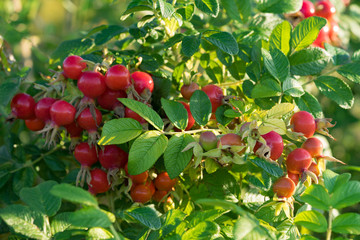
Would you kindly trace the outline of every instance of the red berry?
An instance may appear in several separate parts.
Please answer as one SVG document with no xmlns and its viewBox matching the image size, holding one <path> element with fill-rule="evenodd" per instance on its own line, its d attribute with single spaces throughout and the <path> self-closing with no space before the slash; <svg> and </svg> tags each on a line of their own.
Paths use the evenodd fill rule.
<svg viewBox="0 0 360 240">
<path fill-rule="evenodd" d="M 97 193 L 102 193 L 107 192 L 110 188 L 111 185 L 110 184 L 108 181 L 107 177 L 107 173 L 100 169 L 96 168 L 90 171 L 91 176 L 91 180 L 89 185 L 91 186 L 91 192 L 96 194 Z"/>
<path fill-rule="evenodd" d="M 180 103 L 184 106 L 188 114 L 188 122 L 187 126 L 185 130 L 187 131 L 187 130 L 191 129 L 195 122 L 195 120 L 192 115 L 190 110 L 190 106 L 186 103 L 181 101 Z"/>
<path fill-rule="evenodd" d="M 314 4 L 310 1 L 306 0 L 304 0 L 303 3 L 301 10 L 300 10 L 303 14 L 305 18 L 307 18 L 313 16 L 314 16 L 315 12 L 315 8 Z"/>
<path fill-rule="evenodd" d="M 322 155 L 323 149 L 323 145 L 321 141 L 318 138 L 312 137 L 310 138 L 309 138 L 302 144 L 302 148 L 307 150 L 313 158 L 314 157 L 318 157 Z"/>
<path fill-rule="evenodd" d="M 288 198 L 292 196 L 295 190 L 295 186 L 294 182 L 290 179 L 286 177 L 281 177 L 283 178 L 279 178 L 273 185 L 273 189 L 274 193 L 276 193 L 279 198 Z"/>
<path fill-rule="evenodd" d="M 184 85 L 181 88 L 181 93 L 182 95 L 185 99 L 190 100 L 191 97 L 193 93 L 197 90 L 199 90 L 199 85 L 197 83 L 193 82 L 192 83 Z"/>
<path fill-rule="evenodd" d="M 121 98 L 126 98 L 127 96 L 126 92 L 121 90 L 116 90 L 118 91 L 112 90 L 107 88 L 105 92 L 100 96 L 97 99 L 97 101 L 100 106 L 101 107 L 107 110 L 112 110 L 117 106 L 121 106 L 122 104 L 116 99 Z"/>
<path fill-rule="evenodd" d="M 300 111 L 295 113 L 294 113 L 292 117 L 291 118 L 290 124 L 293 125 L 293 131 L 296 132 L 303 133 L 305 137 L 310 138 L 308 137 L 312 137 L 315 132 L 315 128 L 316 126 L 314 117 L 309 113 L 305 111 Z"/>
<path fill-rule="evenodd" d="M 155 186 L 152 180 L 148 180 L 144 185 L 148 187 L 150 190 L 152 195 L 154 195 L 155 191 L 156 191 Z"/>
<path fill-rule="evenodd" d="M 284 146 L 282 137 L 277 133 L 275 131 L 271 131 L 268 133 L 261 136 L 266 140 L 266 144 L 271 150 L 270 159 L 274 160 L 274 161 L 278 159 L 281 155 L 283 151 L 283 148 Z M 254 148 L 254 153 L 261 147 L 262 143 L 258 142 L 256 142 L 256 144 Z"/>
<path fill-rule="evenodd" d="M 75 79 L 73 80 L 78 80 L 80 77 L 82 73 L 82 72 L 87 66 L 85 62 L 81 62 L 84 60 L 80 57 L 75 55 L 71 56 L 69 56 L 65 59 L 63 63 L 63 67 L 64 75 L 68 78 Z"/>
<path fill-rule="evenodd" d="M 89 108 L 87 108 L 81 112 L 77 119 L 77 122 L 80 127 L 88 131 L 97 131 L 98 128 L 102 122 L 102 116 L 101 112 L 97 109 L 95 108 L 96 121 L 93 117 Z"/>
<path fill-rule="evenodd" d="M 219 147 L 221 143 L 222 146 L 226 145 L 235 146 L 245 146 L 245 145 L 240 136 L 236 134 L 232 133 L 228 133 L 228 134 L 223 135 L 219 140 L 217 144 L 218 148 Z M 244 153 L 246 149 L 247 148 L 245 148 L 237 153 L 240 154 L 240 155 Z"/>
<path fill-rule="evenodd" d="M 128 153 L 127 153 L 120 148 L 115 145 L 106 145 L 103 150 L 99 152 L 99 161 L 102 166 L 106 169 L 108 169 L 123 168 L 127 162 L 128 158 Z"/>
<path fill-rule="evenodd" d="M 329 32 L 329 36 L 331 41 L 336 41 L 338 39 L 339 27 L 338 22 L 333 19 L 331 19 L 329 25 L 330 25 Z"/>
<path fill-rule="evenodd" d="M 131 118 L 137 120 L 140 124 L 141 122 L 141 124 L 146 122 L 146 120 L 142 118 L 142 117 L 132 110 L 128 108 L 125 108 L 125 118 Z"/>
<path fill-rule="evenodd" d="M 50 110 L 51 107 L 53 103 L 54 103 L 58 100 L 52 98 L 46 97 L 47 98 L 43 98 L 36 103 L 35 108 L 35 113 L 36 117 L 46 123 L 50 121 L 51 121 Z"/>
<path fill-rule="evenodd" d="M 76 122 L 72 122 L 71 124 L 64 126 L 66 129 L 71 138 L 80 138 L 82 134 L 83 130 Z"/>
<path fill-rule="evenodd" d="M 150 92 L 153 92 L 154 87 L 154 83 L 152 78 L 148 73 L 137 71 L 138 72 L 133 72 L 131 75 L 131 77 L 134 82 L 134 87 L 137 92 L 137 93 L 141 95 L 146 88 L 150 90 Z"/>
<path fill-rule="evenodd" d="M 105 76 L 105 82 L 108 88 L 112 90 L 126 90 L 128 86 L 130 86 L 131 83 L 130 78 L 130 73 L 126 67 L 122 65 L 115 65 L 108 69 L 108 70 Z"/>
<path fill-rule="evenodd" d="M 217 147 L 217 138 L 215 134 L 212 132 L 209 131 L 201 133 L 199 140 L 200 145 L 202 146 L 205 151 L 208 151 Z"/>
<path fill-rule="evenodd" d="M 51 121 L 57 126 L 64 126 L 70 124 L 75 121 L 75 117 L 76 109 L 71 104 L 67 102 L 62 100 L 57 101 L 51 105 L 50 110 Z"/>
<path fill-rule="evenodd" d="M 161 172 L 154 181 L 155 186 L 157 190 L 170 191 L 175 184 L 176 184 L 177 180 L 175 177 L 175 179 L 171 179 L 168 174 L 167 172 Z"/>
<path fill-rule="evenodd" d="M 209 98 L 212 105 L 212 112 L 214 113 L 218 107 L 222 105 L 222 101 L 224 97 L 223 92 L 221 88 L 215 85 L 210 84 L 203 87 L 202 90 L 203 91 L 206 93 Z"/>
<path fill-rule="evenodd" d="M 146 171 L 137 175 L 129 175 L 128 172 L 128 164 L 126 164 L 124 169 L 125 169 L 126 174 L 128 174 L 134 184 L 142 184 L 146 182 L 148 178 L 149 174 L 148 175 L 148 171 Z"/>
<path fill-rule="evenodd" d="M 324 48 L 324 44 L 327 43 L 331 42 L 330 41 L 329 35 L 330 31 L 329 25 L 328 24 L 324 26 L 320 31 L 317 38 L 313 43 L 314 46 Z"/>
<path fill-rule="evenodd" d="M 105 78 L 101 73 L 97 72 L 89 71 L 85 71 L 87 72 L 83 72 L 83 73 L 78 81 L 78 85 L 77 85 L 80 91 L 87 97 L 92 98 L 96 98 L 100 96 L 104 93 L 106 89 Z"/>
<path fill-rule="evenodd" d="M 314 162 L 312 162 L 308 169 L 308 171 L 314 172 L 313 173 L 317 176 L 321 175 L 320 174 L 320 171 L 318 165 Z"/>
<path fill-rule="evenodd" d="M 167 201 L 166 200 L 164 197 L 166 196 L 168 192 L 166 191 L 157 190 L 153 195 L 153 199 L 157 202 L 159 202 L 163 199 L 162 203 L 163 202 Z"/>
<path fill-rule="evenodd" d="M 300 148 L 296 148 L 298 149 L 293 150 L 288 156 L 286 161 L 287 171 L 296 174 L 301 174 L 303 171 L 308 169 L 312 162 L 312 158 L 310 154 L 307 150 Z"/>
<path fill-rule="evenodd" d="M 27 119 L 31 119 L 35 118 L 35 111 L 34 113 L 35 105 L 35 101 L 32 96 L 29 95 L 24 93 L 20 93 L 15 95 L 12 99 L 11 104 L 11 110 L 13 115 L 18 119 L 23 119 L 23 120 Z"/>
<path fill-rule="evenodd" d="M 82 142 L 75 147 L 74 154 L 75 158 L 81 165 L 82 166 L 86 167 L 90 167 L 95 163 L 98 161 L 97 153 L 96 148 L 95 146 L 90 146 L 88 143 Z"/>
<path fill-rule="evenodd" d="M 334 15 L 336 11 L 336 9 L 334 5 L 328 0 L 322 0 L 317 2 L 315 8 L 316 10 L 315 15 L 318 16 L 328 19 L 332 18 Z"/>
<path fill-rule="evenodd" d="M 37 118 L 33 118 L 35 119 L 27 119 L 25 120 L 25 124 L 29 130 L 34 131 L 38 131 L 43 129 L 45 125 L 45 123 L 41 120 Z"/>
<path fill-rule="evenodd" d="M 288 178 L 289 178 L 293 181 L 295 185 L 297 185 L 299 181 L 299 174 L 296 174 L 288 172 Z"/>
<path fill-rule="evenodd" d="M 151 191 L 148 186 L 142 185 L 138 185 L 131 189 L 130 193 L 131 197 L 134 202 L 146 203 L 146 202 L 150 201 L 152 196 Z"/>
</svg>

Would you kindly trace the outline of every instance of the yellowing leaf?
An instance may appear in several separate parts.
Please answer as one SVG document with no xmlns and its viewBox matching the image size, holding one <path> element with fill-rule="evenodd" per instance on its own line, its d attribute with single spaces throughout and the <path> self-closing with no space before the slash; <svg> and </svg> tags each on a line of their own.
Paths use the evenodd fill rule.
<svg viewBox="0 0 360 240">
<path fill-rule="evenodd" d="M 286 114 L 290 112 L 294 109 L 295 106 L 293 104 L 289 103 L 281 103 L 276 105 L 269 110 L 267 114 L 267 118 L 279 118 Z"/>
<path fill-rule="evenodd" d="M 262 126 L 259 127 L 259 131 L 261 135 L 262 135 L 270 131 L 274 131 L 282 135 L 286 134 L 286 126 L 283 120 L 279 119 L 277 119 L 271 118 L 273 119 L 268 119 L 264 122 Z"/>
</svg>

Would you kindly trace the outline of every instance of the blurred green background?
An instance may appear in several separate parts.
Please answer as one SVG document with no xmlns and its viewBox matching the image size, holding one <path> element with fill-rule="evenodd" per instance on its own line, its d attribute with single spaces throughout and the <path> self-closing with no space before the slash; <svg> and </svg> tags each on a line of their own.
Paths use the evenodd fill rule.
<svg viewBox="0 0 360 240">
<path fill-rule="evenodd" d="M 4 0 L 0 0 L 0 33 L 9 44 L 19 65 L 30 67 L 32 71 L 29 78 L 38 78 L 40 73 L 48 73 L 48 61 L 51 54 L 62 41 L 77 38 L 83 36 L 94 27 L 105 24 L 131 25 L 137 18 L 130 18 L 125 22 L 120 21 L 120 16 L 125 10 L 129 0 Z M 334 157 L 346 162 L 348 166 L 337 168 L 342 171 L 351 171 L 356 179 L 360 179 L 360 174 L 357 174 L 360 170 L 360 85 L 350 84 L 355 96 L 355 105 L 350 111 L 342 109 L 328 99 L 318 96 L 324 108 L 325 116 L 331 118 L 338 123 L 330 132 L 338 141 L 329 140 Z M 339 21 L 339 25 L 342 30 L 341 37 L 344 47 L 352 52 L 360 48 L 360 10 L 359 1 L 352 1 L 350 6 L 345 9 L 339 9 L 337 17 Z M 337 163 L 335 167 L 340 167 Z"/>
</svg>

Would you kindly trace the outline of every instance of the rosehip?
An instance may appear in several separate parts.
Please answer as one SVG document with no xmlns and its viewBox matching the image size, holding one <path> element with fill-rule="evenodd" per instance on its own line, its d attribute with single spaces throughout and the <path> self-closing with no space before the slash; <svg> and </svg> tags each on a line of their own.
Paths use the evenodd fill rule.
<svg viewBox="0 0 360 240">
<path fill-rule="evenodd" d="M 336 9 L 334 5 L 328 0 L 321 0 L 316 3 L 315 10 L 315 15 L 318 16 L 328 19 L 332 18 L 334 15 L 336 11 Z"/>
<path fill-rule="evenodd" d="M 138 121 L 140 124 L 141 122 L 141 124 L 146 122 L 147 121 L 135 112 L 129 108 L 125 108 L 125 118 L 131 118 Z"/>
<path fill-rule="evenodd" d="M 305 111 L 300 111 L 295 113 L 294 113 L 292 117 L 291 118 L 290 123 L 292 126 L 293 131 L 296 132 L 303 133 L 304 136 L 308 138 L 313 136 L 314 132 L 315 134 L 315 129 L 316 125 L 315 124 L 315 120 L 313 116 L 309 113 Z"/>
<path fill-rule="evenodd" d="M 223 135 L 219 140 L 217 144 L 218 148 L 219 147 L 221 143 L 222 146 L 226 145 L 233 146 L 245 146 L 245 145 L 240 136 L 236 134 L 232 133 L 228 133 L 228 134 Z M 240 154 L 240 155 L 244 153 L 246 149 L 247 148 L 243 148 L 242 150 L 237 153 Z"/>
<path fill-rule="evenodd" d="M 76 109 L 71 104 L 67 102 L 62 100 L 57 101 L 51 105 L 50 110 L 51 121 L 57 126 L 64 126 L 70 124 L 75 121 L 75 117 Z"/>
<path fill-rule="evenodd" d="M 136 185 L 135 187 L 131 189 L 130 194 L 131 197 L 134 202 L 146 203 L 146 202 L 150 201 L 152 196 L 151 191 L 148 186 L 142 185 Z"/>
<path fill-rule="evenodd" d="M 201 133 L 199 141 L 200 144 L 205 151 L 208 151 L 217 147 L 217 138 L 215 134 L 212 132 L 209 131 Z"/>
<path fill-rule="evenodd" d="M 175 179 L 171 179 L 168 174 L 167 172 L 163 172 L 159 174 L 158 175 L 154 181 L 155 186 L 157 190 L 168 191 L 170 191 L 175 184 L 176 184 L 177 180 L 175 177 Z"/>
<path fill-rule="evenodd" d="M 181 101 L 180 103 L 184 106 L 188 114 L 188 122 L 187 126 L 185 130 L 187 131 L 187 130 L 191 129 L 195 122 L 195 120 L 192 115 L 190 110 L 190 106 L 186 103 Z"/>
<path fill-rule="evenodd" d="M 119 100 L 116 99 L 121 98 L 126 98 L 127 96 L 126 92 L 121 90 L 116 90 L 118 91 L 112 90 L 107 88 L 105 92 L 100 96 L 97 99 L 99 106 L 107 110 L 113 110 L 118 106 L 122 106 L 122 105 Z"/>
<path fill-rule="evenodd" d="M 91 179 L 89 186 L 89 191 L 94 194 L 107 192 L 110 188 L 110 183 L 108 182 L 107 173 L 100 169 L 96 168 L 90 171 Z"/>
<path fill-rule="evenodd" d="M 298 149 L 293 150 L 288 156 L 286 161 L 287 171 L 296 174 L 300 174 L 304 171 L 308 169 L 312 162 L 312 158 L 310 154 L 307 150 L 300 148 L 296 148 Z"/>
<path fill-rule="evenodd" d="M 276 193 L 279 198 L 287 198 L 291 197 L 294 193 L 295 189 L 295 185 L 293 181 L 290 178 L 284 177 L 280 178 L 273 184 L 273 189 L 274 193 Z"/>
<path fill-rule="evenodd" d="M 34 131 L 38 131 L 43 129 L 45 125 L 45 123 L 41 120 L 37 118 L 33 118 L 35 119 L 27 119 L 25 120 L 25 124 L 29 130 Z"/>
<path fill-rule="evenodd" d="M 322 155 L 323 149 L 323 145 L 321 141 L 318 138 L 312 137 L 310 138 L 309 138 L 302 144 L 302 148 L 303 148 L 309 152 L 312 157 L 318 157 Z"/>
<path fill-rule="evenodd" d="M 46 123 L 47 123 L 52 120 L 51 119 L 50 113 L 50 109 L 53 103 L 54 103 L 58 100 L 52 98 L 46 97 L 47 98 L 43 98 L 36 103 L 35 108 L 35 113 L 36 117 Z"/>
<path fill-rule="evenodd" d="M 99 161 L 102 166 L 106 169 L 116 169 L 123 168 L 127 162 L 128 158 L 128 153 L 127 153 L 120 148 L 115 145 L 106 145 L 103 150 L 99 152 Z"/>
<path fill-rule="evenodd" d="M 263 135 L 262 136 L 265 140 L 266 141 L 266 145 L 270 148 L 270 156 L 264 156 L 269 158 L 275 161 L 276 160 L 280 157 L 283 151 L 283 148 L 284 146 L 282 137 L 277 133 L 274 131 L 270 131 L 270 132 Z M 256 142 L 256 144 L 254 148 L 254 153 L 261 147 L 262 143 L 258 142 Z"/>
<path fill-rule="evenodd" d="M 314 4 L 310 1 L 306 0 L 304 0 L 303 3 L 301 10 L 300 10 L 303 14 L 305 18 L 307 18 L 313 16 L 314 16 L 315 12 L 315 8 Z"/>
<path fill-rule="evenodd" d="M 65 59 L 63 63 L 63 67 L 64 75 L 68 78 L 75 79 L 73 80 L 78 80 L 80 77 L 82 73 L 82 72 L 87 66 L 85 62 L 81 62 L 84 60 L 79 56 L 74 55 L 70 56 L 69 56 Z"/>
<path fill-rule="evenodd" d="M 122 65 L 115 65 L 108 69 L 108 70 L 105 76 L 105 82 L 108 88 L 112 90 L 126 90 L 130 85 L 131 84 L 130 79 L 130 73 L 126 67 Z"/>
<path fill-rule="evenodd" d="M 131 77 L 134 82 L 134 87 L 136 91 L 139 95 L 142 95 L 143 91 L 147 88 L 151 92 L 153 92 L 154 87 L 154 83 L 152 78 L 148 73 L 137 71 L 138 72 L 133 72 L 131 75 Z"/>
<path fill-rule="evenodd" d="M 16 117 L 18 119 L 23 119 L 23 120 L 36 118 L 35 117 L 35 113 L 34 111 L 36 103 L 32 96 L 29 95 L 24 93 L 20 93 L 15 95 L 12 99 L 11 103 L 11 107 L 12 115 Z"/>
<path fill-rule="evenodd" d="M 194 92 L 194 91 L 199 90 L 199 85 L 197 83 L 193 82 L 192 83 L 185 85 L 184 84 L 181 88 L 181 93 L 184 98 L 188 100 L 190 100 L 191 97 Z"/>
<path fill-rule="evenodd" d="M 92 98 L 96 98 L 100 96 L 104 93 L 106 89 L 105 78 L 101 73 L 97 72 L 89 71 L 85 71 L 87 72 L 83 72 L 79 80 L 78 81 L 78 85 L 77 85 L 80 91 L 87 97 Z"/>
<path fill-rule="evenodd" d="M 212 112 L 214 113 L 218 107 L 222 105 L 222 101 L 224 97 L 223 92 L 221 88 L 215 85 L 210 84 L 205 86 L 202 89 L 207 95 L 209 98 L 212 105 Z"/>
</svg>

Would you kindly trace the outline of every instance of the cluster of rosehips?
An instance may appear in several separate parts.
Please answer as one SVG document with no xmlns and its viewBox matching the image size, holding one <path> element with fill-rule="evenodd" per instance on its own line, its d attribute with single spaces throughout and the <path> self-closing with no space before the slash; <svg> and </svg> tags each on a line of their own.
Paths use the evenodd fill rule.
<svg viewBox="0 0 360 240">
<path fill-rule="evenodd" d="M 313 46 L 320 47 L 324 48 L 324 43 L 330 43 L 334 45 L 339 45 L 339 37 L 338 39 L 339 26 L 335 16 L 336 10 L 335 6 L 328 0 L 321 0 L 317 1 L 315 5 L 310 1 L 304 0 L 302 7 L 300 11 L 303 15 L 304 19 L 313 16 L 318 16 L 327 19 L 327 25 L 322 28 L 319 33 L 317 39 L 314 41 Z"/>
</svg>

